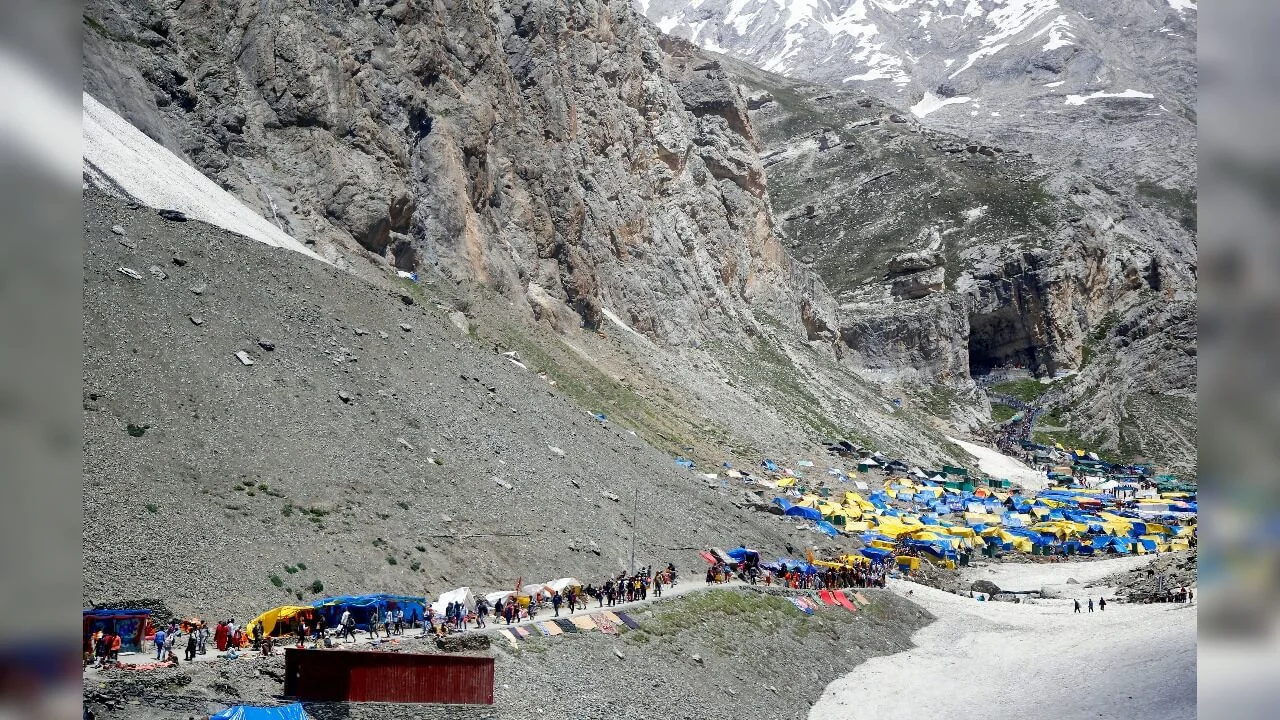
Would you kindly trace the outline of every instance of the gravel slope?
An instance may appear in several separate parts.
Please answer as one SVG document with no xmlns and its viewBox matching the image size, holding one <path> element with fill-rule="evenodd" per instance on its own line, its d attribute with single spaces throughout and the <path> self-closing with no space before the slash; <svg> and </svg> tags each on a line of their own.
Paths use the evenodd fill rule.
<svg viewBox="0 0 1280 720">
<path fill-rule="evenodd" d="M 275 604 L 311 598 L 314 580 L 329 594 L 383 591 L 433 594 L 465 584 L 479 590 L 570 575 L 593 580 L 627 565 L 633 492 L 640 491 L 638 563 L 699 564 L 697 548 L 748 541 L 767 553 L 785 553 L 784 525 L 737 509 L 634 435 L 597 422 L 534 374 L 468 337 L 450 320 L 454 288 L 425 284 L 409 291 L 390 280 L 374 285 L 294 253 L 262 245 L 201 223 L 168 221 L 91 191 L 84 197 L 84 457 L 84 603 L 162 597 L 175 613 L 242 618 Z M 243 350 L 256 364 L 246 367 L 233 354 Z M 136 270 L 141 281 L 117 270 Z"/>
</svg>

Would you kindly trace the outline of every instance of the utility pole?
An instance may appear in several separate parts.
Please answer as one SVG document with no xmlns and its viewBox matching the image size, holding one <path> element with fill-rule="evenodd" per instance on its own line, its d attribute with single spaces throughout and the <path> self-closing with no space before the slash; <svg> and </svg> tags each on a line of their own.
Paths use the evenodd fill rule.
<svg viewBox="0 0 1280 720">
<path fill-rule="evenodd" d="M 635 575 L 635 542 L 637 529 L 638 509 L 638 486 L 635 490 L 633 505 L 633 513 L 632 532 L 630 556 L 630 575 Z"/>
</svg>

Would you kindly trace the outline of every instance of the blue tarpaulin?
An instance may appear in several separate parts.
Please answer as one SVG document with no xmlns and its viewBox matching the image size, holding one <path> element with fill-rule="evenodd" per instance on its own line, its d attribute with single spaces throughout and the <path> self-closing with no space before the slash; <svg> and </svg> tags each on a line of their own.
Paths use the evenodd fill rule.
<svg viewBox="0 0 1280 720">
<path fill-rule="evenodd" d="M 797 516 L 816 521 L 823 521 L 822 515 L 817 509 L 799 506 L 792 506 L 785 509 L 785 515 L 790 516 Z"/>
<path fill-rule="evenodd" d="M 839 530 L 828 522 L 820 520 L 815 523 L 818 530 L 831 537 L 835 537 L 839 534 Z"/>
<path fill-rule="evenodd" d="M 305 712 L 301 703 L 294 703 L 289 705 L 273 707 L 259 707 L 244 705 L 233 706 L 225 709 L 212 716 L 209 720 L 308 720 L 309 716 Z"/>
</svg>

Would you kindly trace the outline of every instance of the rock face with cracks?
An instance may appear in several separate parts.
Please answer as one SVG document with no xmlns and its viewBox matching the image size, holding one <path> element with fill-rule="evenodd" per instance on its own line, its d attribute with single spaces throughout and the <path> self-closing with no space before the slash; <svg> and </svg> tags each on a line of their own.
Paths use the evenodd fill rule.
<svg viewBox="0 0 1280 720">
<path fill-rule="evenodd" d="M 790 263 L 777 242 L 745 96 L 714 63 L 706 63 L 686 44 L 664 43 L 625 0 L 560 1 L 311 3 L 271 0 L 215 5 L 137 0 L 94 0 L 85 8 L 85 90 L 342 267 L 360 267 L 362 254 L 407 271 L 428 263 L 455 277 L 484 282 L 550 325 L 598 327 L 610 309 L 639 331 L 664 343 L 681 344 L 715 335 L 759 331 L 750 308 L 778 304 L 782 315 L 796 317 L 801 283 L 792 283 Z"/>
</svg>

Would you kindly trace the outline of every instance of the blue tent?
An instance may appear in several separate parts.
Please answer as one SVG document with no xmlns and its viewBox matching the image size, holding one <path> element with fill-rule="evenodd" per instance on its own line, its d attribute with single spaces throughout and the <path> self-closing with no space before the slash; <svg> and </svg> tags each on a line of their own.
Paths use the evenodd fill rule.
<svg viewBox="0 0 1280 720">
<path fill-rule="evenodd" d="M 740 547 L 731 549 L 726 552 L 729 557 L 735 561 L 740 563 L 746 560 L 753 561 L 758 563 L 760 558 L 758 551 L 741 546 Z"/>
<path fill-rule="evenodd" d="M 772 503 L 781 507 L 785 514 L 792 506 L 790 502 L 785 499 L 780 497 L 775 497 Z"/>
<path fill-rule="evenodd" d="M 823 521 L 822 515 L 817 509 L 799 506 L 791 506 L 785 510 L 785 515 L 790 516 L 797 516 L 816 521 Z"/>
<path fill-rule="evenodd" d="M 828 522 L 820 520 L 815 523 L 818 530 L 831 537 L 835 537 L 839 534 L 839 530 Z"/>
<path fill-rule="evenodd" d="M 211 716 L 210 720 L 309 720 L 309 716 L 305 712 L 301 703 L 294 703 L 290 705 L 271 707 L 259 707 L 244 705 L 231 706 Z"/>
<path fill-rule="evenodd" d="M 382 593 L 365 595 L 328 597 L 314 601 L 312 605 L 318 613 L 323 615 L 328 627 L 336 627 L 344 611 L 349 609 L 359 629 L 367 630 L 369 621 L 375 613 L 383 613 L 388 607 L 397 608 L 403 611 L 406 623 L 418 622 L 425 617 L 424 598 Z"/>
<path fill-rule="evenodd" d="M 863 547 L 859 552 L 866 557 L 872 560 L 881 561 L 887 561 L 891 559 L 894 554 L 890 551 L 885 549 L 873 547 Z"/>
</svg>

